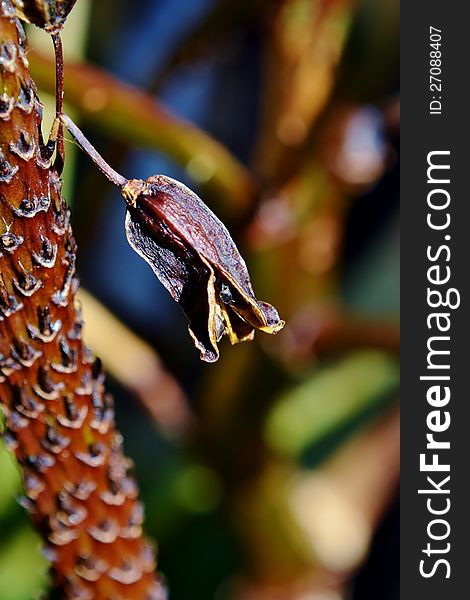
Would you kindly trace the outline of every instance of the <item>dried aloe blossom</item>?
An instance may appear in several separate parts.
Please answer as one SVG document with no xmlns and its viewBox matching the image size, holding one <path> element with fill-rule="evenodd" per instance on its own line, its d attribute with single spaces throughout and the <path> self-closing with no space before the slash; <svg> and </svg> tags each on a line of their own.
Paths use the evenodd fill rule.
<svg viewBox="0 0 470 600">
<path fill-rule="evenodd" d="M 0 7 L 0 75 L 3 93 L 0 97 L 0 405 L 5 421 L 4 441 L 12 450 L 21 466 L 24 488 L 23 503 L 42 537 L 51 566 L 53 598 L 82 600 L 163 600 L 164 592 L 154 573 L 155 561 L 154 552 L 142 533 L 143 510 L 138 500 L 138 490 L 130 472 L 131 462 L 123 455 L 121 437 L 115 426 L 112 398 L 106 393 L 104 378 L 99 361 L 94 359 L 82 340 L 82 323 L 75 297 L 78 281 L 75 274 L 76 247 L 69 221 L 69 212 L 61 193 L 61 182 L 40 132 L 42 108 L 28 70 L 24 33 L 10 0 L 2 0 Z"/>
<path fill-rule="evenodd" d="M 44 29 L 51 34 L 55 34 L 61 30 L 69 14 L 77 0 L 11 0 L 19 17 Z"/>
<path fill-rule="evenodd" d="M 245 263 L 225 226 L 202 201 L 197 195 L 181 183 L 163 175 L 153 176 L 144 181 L 139 179 L 127 180 L 106 164 L 69 117 L 62 116 L 62 120 L 83 148 L 111 181 L 119 186 L 127 205 L 126 218 L 126 235 L 131 246 L 151 267 L 159 279 L 183 310 L 190 321 L 189 331 L 204 361 L 213 362 L 219 358 L 218 342 L 225 333 L 233 344 L 247 340 L 252 340 L 256 329 L 272 334 L 277 333 L 284 324 L 274 307 L 256 299 Z"/>
</svg>

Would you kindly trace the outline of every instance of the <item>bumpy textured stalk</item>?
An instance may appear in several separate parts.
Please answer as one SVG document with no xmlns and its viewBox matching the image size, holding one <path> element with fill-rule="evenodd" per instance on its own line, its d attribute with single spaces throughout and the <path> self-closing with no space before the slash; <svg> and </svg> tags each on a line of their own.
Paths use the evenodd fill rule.
<svg viewBox="0 0 470 600">
<path fill-rule="evenodd" d="M 0 72 L 3 93 L 0 97 L 0 400 L 6 426 L 4 438 L 21 464 L 24 486 L 24 504 L 43 539 L 51 563 L 53 597 L 81 600 L 154 600 L 164 598 L 164 592 L 154 573 L 155 563 L 154 552 L 142 533 L 143 516 L 135 482 L 129 474 L 130 462 L 122 453 L 122 439 L 115 427 L 112 399 L 106 393 L 99 361 L 93 357 L 82 341 L 80 312 L 74 298 L 78 283 L 75 273 L 76 246 L 69 222 L 69 212 L 61 193 L 61 180 L 51 163 L 51 152 L 41 138 L 41 108 L 34 84 L 29 75 L 23 28 L 16 18 L 10 0 L 3 0 L 0 5 Z"/>
</svg>

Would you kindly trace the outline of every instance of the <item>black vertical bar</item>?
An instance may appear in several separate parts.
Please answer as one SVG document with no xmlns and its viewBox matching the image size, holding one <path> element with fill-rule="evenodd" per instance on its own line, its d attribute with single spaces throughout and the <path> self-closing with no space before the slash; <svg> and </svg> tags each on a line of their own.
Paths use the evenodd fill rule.
<svg viewBox="0 0 470 600">
<path fill-rule="evenodd" d="M 427 0 L 423 2 L 401 2 L 401 204 L 402 244 L 402 430 L 401 599 L 405 600 L 469 598 L 470 557 L 470 396 L 467 378 L 470 373 L 470 185 L 470 110 L 469 83 L 470 32 L 469 7 L 466 2 Z M 430 307 L 427 290 L 439 291 L 454 307 L 460 296 L 460 306 L 453 308 L 442 306 Z M 440 74 L 430 53 L 437 50 L 430 45 L 439 35 L 430 36 L 430 26 L 440 30 Z M 424 465 L 437 461 L 437 470 L 449 465 L 449 470 L 424 471 L 420 466 L 420 454 L 425 454 Z M 428 160 L 451 168 L 431 170 L 428 183 Z M 429 355 L 428 342 L 433 350 L 449 350 L 451 354 Z M 436 442 L 450 443 L 450 449 L 432 446 Z M 434 292 L 430 302 L 439 305 L 439 296 Z M 428 204 L 445 206 L 449 195 L 449 207 L 437 209 Z M 450 377 L 433 380 L 419 377 Z M 438 229 L 449 219 L 449 227 Z M 434 283 L 445 279 L 449 274 L 449 282 Z M 451 398 L 446 402 L 446 386 Z M 429 357 L 434 368 L 428 367 Z M 432 317 L 433 312 L 444 316 Z"/>
</svg>

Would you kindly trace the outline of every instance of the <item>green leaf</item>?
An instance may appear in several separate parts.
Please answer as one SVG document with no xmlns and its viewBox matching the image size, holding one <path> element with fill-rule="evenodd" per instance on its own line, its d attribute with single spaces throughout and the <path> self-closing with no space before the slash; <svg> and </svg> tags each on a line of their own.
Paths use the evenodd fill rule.
<svg viewBox="0 0 470 600">
<path fill-rule="evenodd" d="M 29 600 L 39 597 L 41 591 L 45 589 L 47 582 L 46 576 L 47 564 L 45 559 L 39 551 L 40 543 L 38 536 L 30 529 L 25 528 L 18 533 L 0 553 L 0 587 L 2 600 Z"/>
<path fill-rule="evenodd" d="M 396 390 L 398 383 L 399 369 L 397 361 L 387 354 L 374 351 L 361 351 L 348 356 L 337 363 L 319 371 L 306 381 L 283 394 L 275 404 L 267 420 L 264 433 L 269 446 L 279 453 L 292 457 L 298 456 L 308 447 L 321 442 L 361 415 L 382 404 L 384 397 L 390 397 L 391 393 Z"/>
</svg>

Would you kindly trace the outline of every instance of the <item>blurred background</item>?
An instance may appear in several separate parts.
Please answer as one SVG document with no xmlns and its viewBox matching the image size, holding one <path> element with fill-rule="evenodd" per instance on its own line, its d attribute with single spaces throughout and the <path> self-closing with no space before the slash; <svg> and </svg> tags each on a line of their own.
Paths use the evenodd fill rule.
<svg viewBox="0 0 470 600">
<path fill-rule="evenodd" d="M 148 534 L 158 541 L 159 565 L 174 600 L 392 600 L 398 599 L 398 523 L 399 430 L 398 413 L 399 287 L 398 170 L 399 148 L 399 0 L 98 0 L 79 0 L 64 31 L 67 110 L 112 166 L 129 178 L 162 173 L 181 180 L 196 191 L 228 227 L 247 262 L 257 297 L 274 304 L 288 324 L 275 338 L 258 332 L 254 342 L 233 346 L 222 342 L 219 363 L 202 364 L 188 334 L 186 320 L 149 268 L 128 246 L 124 231 L 124 205 L 119 195 L 72 142 L 68 141 L 65 194 L 72 207 L 75 234 L 78 241 L 85 339 L 105 365 L 128 455 L 133 458 L 146 509 Z M 2 600 L 31 600 L 47 589 L 47 568 L 37 538 L 16 499 L 20 492 L 19 476 L 10 456 L 0 447 L 0 585 Z M 29 27 L 31 69 L 51 120 L 54 77 L 49 37 Z"/>
</svg>

